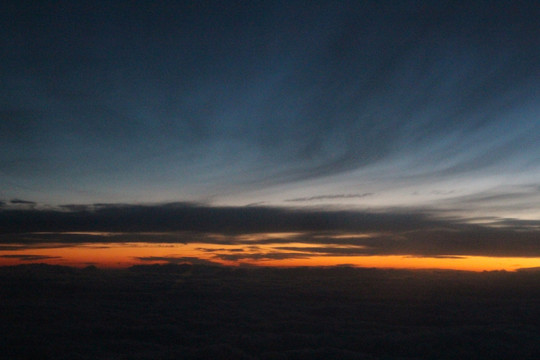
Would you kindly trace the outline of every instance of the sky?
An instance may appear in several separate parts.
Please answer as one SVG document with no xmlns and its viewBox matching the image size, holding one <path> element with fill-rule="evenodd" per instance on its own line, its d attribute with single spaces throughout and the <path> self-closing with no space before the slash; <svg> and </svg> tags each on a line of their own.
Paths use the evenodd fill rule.
<svg viewBox="0 0 540 360">
<path fill-rule="evenodd" d="M 340 257 L 335 263 L 354 262 L 355 257 L 396 256 L 434 259 L 468 257 L 507 257 L 514 267 L 540 265 L 540 80 L 540 5 L 532 1 L 116 1 L 8 1 L 0 5 L 0 78 L 0 245 L 4 247 L 3 259 L 43 259 L 45 244 L 119 244 L 119 254 L 127 243 L 143 242 L 155 249 L 129 258 L 197 259 L 207 261 L 285 260 Z M 202 246 L 156 255 L 157 244 L 207 244 Z M 218 244 L 230 247 L 221 252 L 209 247 Z"/>
</svg>

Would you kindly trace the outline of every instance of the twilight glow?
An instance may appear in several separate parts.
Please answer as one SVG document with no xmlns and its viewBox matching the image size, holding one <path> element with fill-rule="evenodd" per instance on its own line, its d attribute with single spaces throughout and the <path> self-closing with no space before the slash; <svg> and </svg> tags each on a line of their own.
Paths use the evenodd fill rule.
<svg viewBox="0 0 540 360">
<path fill-rule="evenodd" d="M 144 263 L 195 263 L 240 266 L 309 266 L 346 265 L 372 267 L 490 270 L 540 267 L 540 45 L 539 8 L 537 2 L 354 1 L 274 2 L 97 2 L 90 6 L 84 2 L 33 3 L 13 2 L 1 8 L 0 115 L 0 265 L 40 262 L 80 266 L 122 267 Z"/>
</svg>

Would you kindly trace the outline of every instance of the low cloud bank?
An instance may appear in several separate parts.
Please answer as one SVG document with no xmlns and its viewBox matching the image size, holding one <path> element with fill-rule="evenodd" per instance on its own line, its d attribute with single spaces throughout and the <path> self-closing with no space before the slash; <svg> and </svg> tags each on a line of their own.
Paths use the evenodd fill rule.
<svg viewBox="0 0 540 360">
<path fill-rule="evenodd" d="M 55 210 L 25 209 L 0 209 L 0 243 L 6 251 L 16 245 L 20 248 L 53 243 L 71 245 L 85 243 L 134 242 L 196 243 L 246 246 L 271 245 L 280 250 L 279 254 L 263 253 L 255 254 L 215 254 L 219 258 L 296 258 L 314 255 L 404 255 L 437 257 L 469 255 L 511 257 L 540 257 L 540 221 L 508 219 L 493 219 L 489 225 L 472 224 L 457 218 L 441 217 L 427 211 L 390 210 L 383 212 L 355 211 L 351 210 L 329 211 L 318 209 L 301 209 L 252 206 L 248 207 L 215 207 L 184 203 L 159 205 L 98 204 L 74 207 L 68 206 Z M 297 244 L 305 244 L 311 247 L 301 247 Z"/>
</svg>

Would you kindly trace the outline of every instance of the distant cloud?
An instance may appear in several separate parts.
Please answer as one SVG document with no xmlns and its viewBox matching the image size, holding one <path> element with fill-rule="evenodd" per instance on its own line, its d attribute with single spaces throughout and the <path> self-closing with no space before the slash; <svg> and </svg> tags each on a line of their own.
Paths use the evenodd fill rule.
<svg viewBox="0 0 540 360">
<path fill-rule="evenodd" d="M 313 255 L 305 253 L 299 252 L 263 252 L 259 253 L 250 253 L 228 254 L 217 254 L 213 257 L 223 260 L 233 261 L 250 260 L 272 260 L 295 259 L 307 258 Z"/>
<path fill-rule="evenodd" d="M 382 229 L 395 231 L 415 230 L 418 226 L 427 227 L 442 225 L 441 221 L 437 220 L 425 213 L 417 211 L 393 211 L 376 213 L 357 211 L 327 211 L 315 209 L 299 210 L 275 207 L 216 207 L 185 203 L 174 203 L 158 205 L 95 204 L 93 211 L 74 209 L 52 210 L 26 209 L 4 209 L 0 211 L 0 228 L 2 233 L 55 232 L 167 232 L 178 231 L 234 234 L 239 233 L 291 232 L 300 231 L 378 231 Z"/>
<path fill-rule="evenodd" d="M 449 203 L 453 203 L 457 205 L 470 205 L 472 204 L 478 206 L 511 206 L 517 202 L 530 201 L 537 201 L 540 197 L 540 192 L 537 186 L 517 186 L 509 188 L 495 189 L 468 195 L 450 198 L 444 201 Z"/>
<path fill-rule="evenodd" d="M 307 202 L 311 201 L 330 200 L 338 200 L 348 199 L 363 198 L 374 195 L 373 193 L 363 193 L 361 194 L 337 194 L 323 195 L 308 197 L 295 198 L 291 199 L 287 199 L 284 201 L 289 202 Z"/>
<path fill-rule="evenodd" d="M 426 257 L 440 259 L 463 259 L 467 258 L 465 256 L 447 255 L 410 255 L 406 257 L 413 258 L 422 258 Z"/>
<path fill-rule="evenodd" d="M 459 218 L 441 217 L 446 213 L 421 210 L 389 209 L 385 211 L 373 212 L 348 210 L 328 211 L 317 209 L 297 209 L 270 207 L 214 207 L 183 203 L 158 205 L 102 205 L 91 211 L 77 210 L 0 209 L 0 243 L 9 248 L 13 245 L 36 249 L 52 243 L 74 246 L 78 244 L 136 242 L 165 243 L 193 243 L 221 245 L 218 250 L 208 250 L 222 259 L 300 257 L 311 254 L 326 255 L 338 254 L 349 255 L 404 255 L 437 257 L 477 255 L 482 256 L 497 256 L 540 257 L 540 221 L 493 217 L 485 220 L 482 224 L 468 223 Z M 238 250 L 224 248 L 232 245 L 245 249 L 243 253 Z M 311 245 L 304 248 L 291 243 Z M 274 247 L 275 253 L 269 251 L 269 247 Z"/>
<path fill-rule="evenodd" d="M 13 199 L 9 202 L 12 204 L 33 205 L 31 206 L 36 205 L 36 202 L 23 200 L 19 199 Z"/>
<path fill-rule="evenodd" d="M 222 264 L 208 260 L 203 259 L 196 257 L 178 257 L 170 256 L 166 257 L 152 256 L 146 257 L 135 257 L 135 259 L 146 262 L 166 262 L 172 264 L 182 264 L 201 265 L 205 265 L 222 266 Z"/>
<path fill-rule="evenodd" d="M 209 253 L 218 252 L 225 252 L 223 251 L 230 252 L 244 252 L 245 250 L 241 248 L 225 249 L 227 248 L 198 248 L 197 250 L 205 252 L 211 252 Z"/>
<path fill-rule="evenodd" d="M 93 210 L 94 207 L 90 205 L 84 205 L 72 204 L 68 204 L 66 205 L 60 205 L 59 208 L 64 209 L 70 211 L 88 211 Z"/>
<path fill-rule="evenodd" d="M 25 254 L 19 254 L 21 255 L 15 254 L 16 255 L 9 254 L 11 255 L 0 255 L 0 258 L 17 259 L 23 261 L 35 261 L 44 260 L 55 259 L 59 259 L 62 257 L 58 256 L 39 255 Z"/>
<path fill-rule="evenodd" d="M 370 251 L 363 246 L 339 247 L 332 246 L 306 247 L 288 247 L 276 247 L 276 249 L 288 251 L 298 252 L 301 254 L 319 254 L 337 256 L 365 255 L 370 255 Z"/>
<path fill-rule="evenodd" d="M 259 202 L 250 203 L 244 206 L 248 207 L 261 206 L 265 204 L 267 202 L 261 201 Z"/>
</svg>

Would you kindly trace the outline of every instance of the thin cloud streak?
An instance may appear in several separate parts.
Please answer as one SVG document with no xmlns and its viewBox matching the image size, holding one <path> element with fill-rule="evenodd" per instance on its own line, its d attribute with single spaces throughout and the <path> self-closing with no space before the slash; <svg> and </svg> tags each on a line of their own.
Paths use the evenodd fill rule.
<svg viewBox="0 0 540 360">
<path fill-rule="evenodd" d="M 322 195 L 307 197 L 288 199 L 284 200 L 287 202 L 307 202 L 311 201 L 330 200 L 336 200 L 355 199 L 359 199 L 374 195 L 371 193 L 364 193 L 362 194 L 338 194 Z"/>
<path fill-rule="evenodd" d="M 41 255 L 35 254 L 9 254 L 7 255 L 0 255 L 0 258 L 12 259 L 16 259 L 22 261 L 38 261 L 55 259 L 59 259 L 62 257 L 58 256 Z"/>
<path fill-rule="evenodd" d="M 171 264 L 182 264 L 201 265 L 222 266 L 222 264 L 220 263 L 207 260 L 195 257 L 191 257 L 179 256 L 180 257 L 168 256 L 164 257 L 160 256 L 147 256 L 145 257 L 135 257 L 135 259 L 144 262 L 165 262 Z"/>
</svg>

